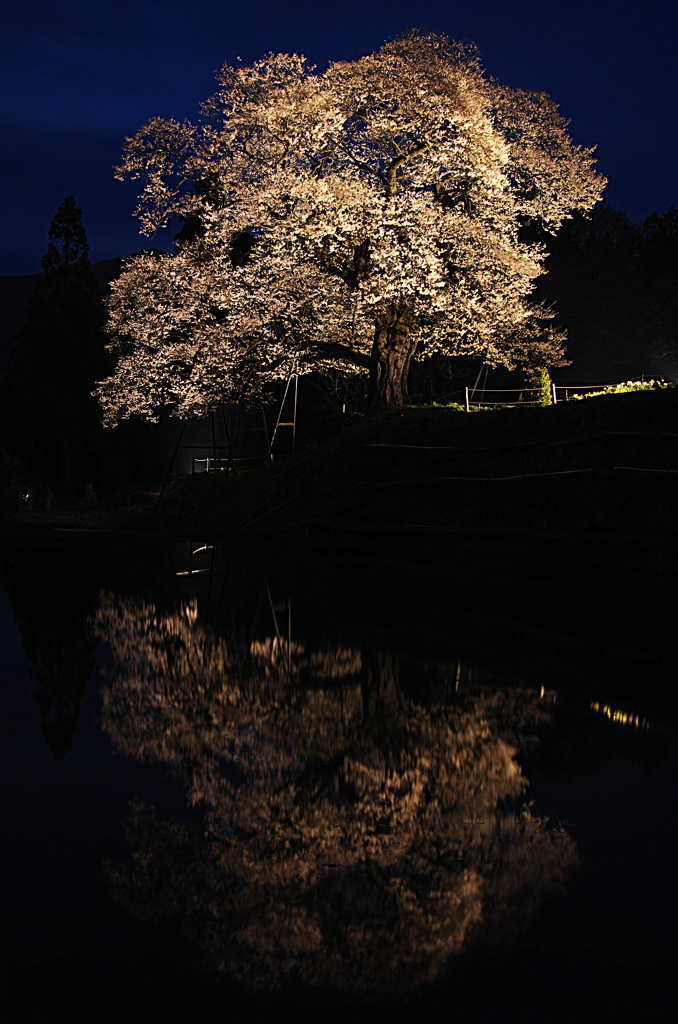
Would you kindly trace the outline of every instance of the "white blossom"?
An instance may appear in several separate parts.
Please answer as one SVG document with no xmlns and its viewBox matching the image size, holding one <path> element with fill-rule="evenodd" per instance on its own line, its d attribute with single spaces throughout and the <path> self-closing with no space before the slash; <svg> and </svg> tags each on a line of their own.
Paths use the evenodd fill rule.
<svg viewBox="0 0 678 1024">
<path fill-rule="evenodd" d="M 179 216 L 196 229 L 173 256 L 133 260 L 114 286 L 110 302 L 112 346 L 121 355 L 116 373 L 99 387 L 107 423 L 132 415 L 155 416 L 164 408 L 179 416 L 200 415 L 217 404 L 289 374 L 327 368 L 372 375 L 374 389 L 391 405 L 406 401 L 409 362 L 438 353 L 479 355 L 488 365 L 557 364 L 562 357 L 562 336 L 548 330 L 549 313 L 528 301 L 536 278 L 543 272 L 543 248 L 520 241 L 519 226 L 532 219 L 553 232 L 574 211 L 591 209 L 606 182 L 592 170 L 592 151 L 573 146 L 555 104 L 544 94 L 509 90 L 486 78 L 473 55 L 441 37 L 414 35 L 385 45 L 379 52 L 316 72 L 298 55 L 273 54 L 249 67 L 221 68 L 217 93 L 204 105 L 202 122 L 196 126 L 155 118 L 129 140 L 120 173 L 145 182 L 138 213 L 147 233 Z M 247 258 L 236 258 L 234 238 L 253 242 Z"/>
</svg>

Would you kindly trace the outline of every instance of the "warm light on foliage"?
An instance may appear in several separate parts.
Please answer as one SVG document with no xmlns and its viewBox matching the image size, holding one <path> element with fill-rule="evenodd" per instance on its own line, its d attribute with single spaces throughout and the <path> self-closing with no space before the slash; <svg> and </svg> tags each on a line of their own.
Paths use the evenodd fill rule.
<svg viewBox="0 0 678 1024">
<path fill-rule="evenodd" d="M 559 889 L 578 858 L 571 837 L 531 814 L 515 746 L 533 743 L 534 729 L 549 723 L 550 708 L 535 692 L 516 690 L 470 696 L 465 702 L 444 693 L 428 704 L 405 697 L 399 685 L 397 659 L 388 654 L 335 646 L 312 650 L 280 636 L 250 640 L 217 636 L 199 620 L 195 603 L 162 615 L 153 604 L 102 595 L 95 630 L 111 649 L 113 676 L 103 695 L 103 724 L 118 750 L 132 757 L 165 763 L 183 780 L 189 802 L 202 812 L 197 827 L 165 820 L 138 803 L 127 825 L 134 852 L 131 861 L 108 871 L 118 898 L 139 915 L 178 915 L 201 944 L 205 964 L 255 987 L 276 988 L 290 979 L 359 991 L 407 990 L 436 978 L 450 957 L 470 941 L 503 940 L 521 929 L 547 893 Z"/>
<path fill-rule="evenodd" d="M 569 400 L 580 400 L 604 395 L 628 393 L 638 391 L 644 391 L 661 390 L 673 388 L 675 385 L 665 381 L 652 379 L 648 380 L 630 380 L 604 386 L 599 390 L 576 393 L 569 396 Z"/>
<path fill-rule="evenodd" d="M 572 145 L 556 107 L 546 94 L 507 89 L 485 76 L 474 51 L 441 37 L 412 34 L 360 59 L 333 64 L 320 74 L 296 54 L 270 55 L 250 67 L 222 67 L 217 92 L 205 105 L 199 126 L 154 118 L 129 140 L 120 174 L 145 183 L 138 213 L 147 234 L 179 216 L 186 224 L 175 256 L 136 258 L 113 287 L 109 323 L 120 359 L 116 374 L 100 385 L 100 397 L 108 424 L 133 415 L 155 418 L 163 408 L 181 416 L 201 415 L 222 400 L 254 392 L 291 371 L 333 369 L 371 375 L 373 395 L 395 406 L 406 401 L 410 361 L 439 353 L 478 355 L 489 365 L 557 365 L 562 358 L 562 337 L 549 328 L 551 313 L 528 302 L 535 278 L 543 272 L 543 249 L 519 240 L 520 225 L 534 220 L 553 232 L 572 211 L 590 209 L 600 197 L 605 181 L 592 170 L 592 152 Z"/>
</svg>

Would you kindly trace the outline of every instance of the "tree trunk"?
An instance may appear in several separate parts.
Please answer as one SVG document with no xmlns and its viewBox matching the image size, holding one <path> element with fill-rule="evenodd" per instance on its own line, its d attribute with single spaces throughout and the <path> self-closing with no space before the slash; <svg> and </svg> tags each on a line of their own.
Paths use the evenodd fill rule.
<svg viewBox="0 0 678 1024">
<path fill-rule="evenodd" d="M 413 315 L 411 309 L 404 305 L 393 303 L 386 314 L 376 326 L 372 356 L 372 365 L 370 395 L 371 402 L 383 403 L 392 407 L 401 407 L 408 402 L 408 380 L 410 364 L 416 348 L 416 342 L 412 333 Z"/>
<path fill-rule="evenodd" d="M 397 658 L 389 654 L 363 651 L 363 676 L 361 685 L 363 712 L 365 719 L 379 723 L 398 722 L 404 713 L 405 704 L 399 682 L 399 664 Z"/>
</svg>

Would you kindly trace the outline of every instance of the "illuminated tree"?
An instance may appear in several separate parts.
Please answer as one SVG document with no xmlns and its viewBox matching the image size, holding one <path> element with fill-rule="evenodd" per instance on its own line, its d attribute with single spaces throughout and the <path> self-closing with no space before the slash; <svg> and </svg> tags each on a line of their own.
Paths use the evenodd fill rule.
<svg viewBox="0 0 678 1024">
<path fill-rule="evenodd" d="M 115 892 L 136 914 L 179 914 L 202 946 L 206 964 L 253 987 L 275 987 L 296 976 L 308 984 L 371 991 L 413 987 L 434 980 L 454 953 L 479 936 L 515 930 L 539 905 L 545 894 L 560 887 L 577 858 L 571 839 L 531 816 L 516 752 L 492 721 L 507 717 L 518 735 L 549 715 L 534 695 L 507 694 L 502 716 L 501 696 L 477 697 L 461 707 L 441 700 L 427 707 L 402 696 L 394 657 L 342 647 L 311 651 L 277 636 L 254 642 L 225 641 L 202 626 L 194 603 L 162 616 L 152 604 L 103 595 L 95 626 L 113 654 L 114 677 L 103 695 L 103 723 L 118 749 L 133 757 L 166 763 L 185 781 L 189 803 L 202 808 L 203 821 L 197 828 L 160 820 L 151 809 L 135 804 L 128 827 L 134 850 L 131 863 L 109 868 Z"/>
<path fill-rule="evenodd" d="M 600 197 L 605 180 L 593 172 L 591 151 L 573 146 L 555 104 L 544 94 L 506 89 L 485 76 L 473 51 L 441 37 L 414 33 L 360 59 L 334 64 L 319 74 L 297 55 L 271 55 L 249 67 L 223 67 L 218 74 L 219 90 L 205 105 L 200 126 L 155 118 L 129 140 L 120 174 L 145 182 L 139 212 L 143 231 L 151 232 L 178 216 L 186 221 L 175 256 L 133 260 L 114 288 L 110 308 L 113 345 L 120 357 L 117 372 L 99 387 L 107 423 L 135 415 L 155 417 L 163 408 L 181 416 L 204 414 L 218 402 L 296 370 L 335 369 L 370 375 L 373 395 L 396 407 L 406 401 L 410 361 L 439 353 L 479 355 L 489 365 L 558 365 L 564 337 L 548 329 L 549 312 L 528 302 L 535 278 L 543 272 L 541 247 L 520 242 L 519 227 L 532 219 L 554 232 L 572 211 L 590 209 Z"/>
</svg>

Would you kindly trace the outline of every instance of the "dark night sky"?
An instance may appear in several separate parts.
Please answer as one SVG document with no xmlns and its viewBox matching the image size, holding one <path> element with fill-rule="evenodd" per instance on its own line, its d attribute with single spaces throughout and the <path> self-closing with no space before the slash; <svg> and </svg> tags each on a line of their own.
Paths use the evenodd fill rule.
<svg viewBox="0 0 678 1024">
<path fill-rule="evenodd" d="M 678 203 L 676 110 L 678 106 L 676 62 L 678 7 L 674 0 L 505 0 L 362 0 L 292 0 L 279 4 L 264 0 L 50 0 L 18 0 L 0 21 L 2 131 L 3 241 L 0 274 L 33 274 L 46 247 L 48 225 L 62 197 L 72 193 L 82 208 L 93 261 L 128 253 L 150 244 L 169 250 L 176 226 L 150 240 L 140 237 L 133 215 L 136 184 L 115 182 L 111 168 L 119 159 L 123 137 L 154 115 L 197 119 L 199 103 L 214 91 L 213 70 L 240 55 L 246 64 L 271 51 L 304 53 L 317 66 L 377 49 L 383 40 L 414 26 L 477 42 L 489 73 L 513 86 L 548 91 L 571 122 L 571 133 L 577 144 L 598 146 L 598 167 L 610 180 L 605 199 L 638 221 Z"/>
</svg>

